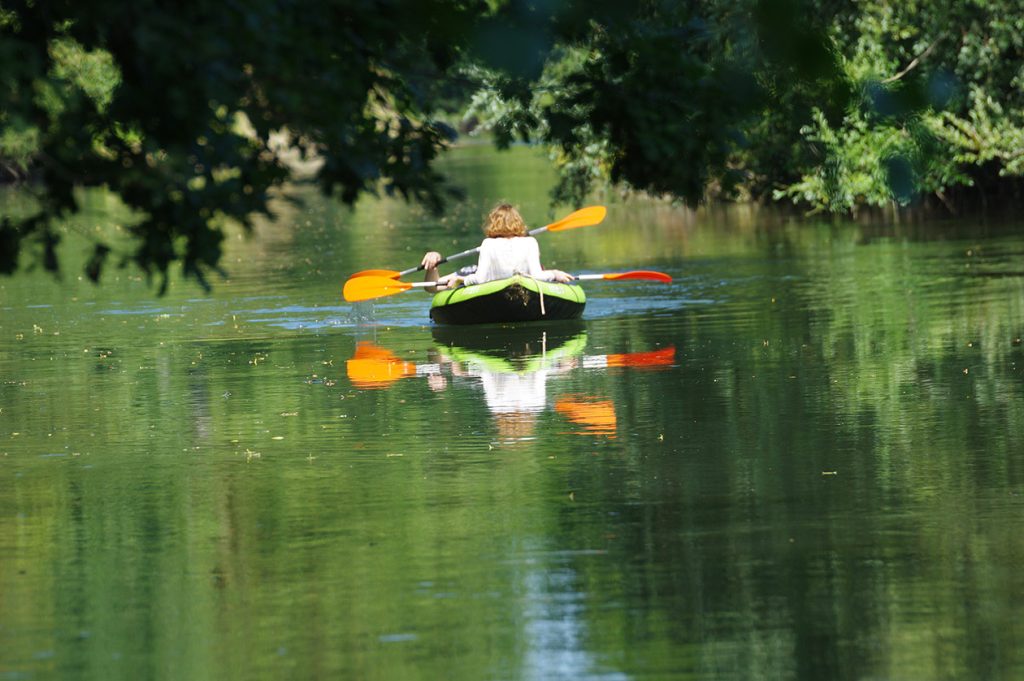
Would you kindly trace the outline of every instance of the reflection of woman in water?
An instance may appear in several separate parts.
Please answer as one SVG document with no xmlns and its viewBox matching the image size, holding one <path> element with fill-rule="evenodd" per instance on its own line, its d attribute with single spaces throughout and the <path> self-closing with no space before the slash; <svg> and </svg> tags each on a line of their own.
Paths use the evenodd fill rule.
<svg viewBox="0 0 1024 681">
<path fill-rule="evenodd" d="M 478 378 L 484 393 L 485 403 L 495 418 L 500 441 L 504 442 L 528 440 L 532 438 L 539 414 L 547 408 L 547 381 L 549 377 L 566 372 L 577 366 L 579 361 L 572 355 L 581 353 L 586 343 L 586 335 L 582 334 L 554 351 L 538 355 L 528 354 L 520 359 L 526 364 L 517 369 L 510 361 L 453 347 L 447 349 L 452 355 L 445 357 L 442 350 L 442 363 L 446 362 L 450 365 L 452 375 Z M 447 386 L 445 382 L 430 383 L 432 389 L 439 390 Z"/>
<path fill-rule="evenodd" d="M 547 407 L 547 379 L 551 376 L 568 371 L 578 364 L 574 358 L 568 357 L 540 363 L 540 368 L 530 371 L 509 373 L 488 370 L 481 365 L 471 372 L 479 376 L 488 408 L 495 418 L 500 441 L 507 443 L 532 439 L 539 416 Z"/>
<path fill-rule="evenodd" d="M 549 370 L 544 368 L 526 373 L 502 373 L 483 370 L 479 373 L 486 403 L 490 411 L 495 414 L 523 412 L 542 412 L 546 405 L 546 386 Z"/>
</svg>

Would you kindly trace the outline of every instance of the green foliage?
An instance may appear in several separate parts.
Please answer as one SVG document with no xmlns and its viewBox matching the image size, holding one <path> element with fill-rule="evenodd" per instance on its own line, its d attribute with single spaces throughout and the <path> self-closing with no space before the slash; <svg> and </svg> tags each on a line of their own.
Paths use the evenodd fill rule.
<svg viewBox="0 0 1024 681">
<path fill-rule="evenodd" d="M 873 124 L 861 113 L 855 112 L 844 119 L 839 127 L 833 128 L 820 111 L 816 111 L 813 124 L 802 129 L 800 133 L 820 151 L 823 161 L 800 180 L 775 193 L 775 199 L 787 198 L 813 207 L 811 212 L 855 212 L 861 206 L 884 207 L 893 203 L 905 206 L 921 191 L 941 192 L 952 183 L 969 183 L 971 179 L 959 171 L 954 158 L 936 151 L 931 119 L 906 125 Z"/>
<path fill-rule="evenodd" d="M 1024 126 L 1017 112 L 1024 106 L 1022 56 L 1024 18 L 1005 2 L 935 2 L 925 0 L 898 4 L 875 2 L 841 5 L 826 3 L 693 3 L 682 6 L 646 3 L 627 17 L 612 14 L 603 3 L 589 6 L 591 31 L 566 31 L 556 42 L 586 56 L 566 68 L 557 49 L 532 87 L 492 87 L 472 109 L 505 142 L 514 135 L 553 145 L 562 176 L 556 198 L 574 201 L 605 180 L 694 202 L 706 196 L 709 185 L 719 195 L 790 199 L 816 211 L 851 212 L 866 206 L 906 205 L 930 193 L 942 198 L 950 188 L 975 186 L 982 179 L 977 170 L 995 164 L 1003 177 L 1019 175 Z"/>
<path fill-rule="evenodd" d="M 509 73 L 480 82 L 483 88 L 467 113 L 495 133 L 500 145 L 518 137 L 550 145 L 562 176 L 554 198 L 575 203 L 603 181 L 658 195 L 666 195 L 695 203 L 703 198 L 709 182 L 728 195 L 747 177 L 736 161 L 749 142 L 748 134 L 770 109 L 798 88 L 815 94 L 816 101 L 830 109 L 841 108 L 848 95 L 822 31 L 814 22 L 792 24 L 803 5 L 789 2 L 685 3 L 644 2 L 627 11 L 614 2 L 595 2 L 564 7 L 549 22 L 556 47 L 535 80 Z M 511 2 L 505 12 L 514 13 L 518 5 Z"/>
<path fill-rule="evenodd" d="M 82 94 L 101 112 L 108 106 L 120 81 L 119 72 L 109 53 L 102 50 L 87 51 L 76 41 L 67 37 L 54 39 L 49 46 L 49 57 L 53 66 L 47 78 L 34 82 L 34 103 L 50 122 L 58 120 L 70 100 Z M 15 178 L 25 178 L 32 163 L 42 151 L 44 128 L 30 122 L 15 108 L 0 111 L 0 170 Z M 0 28 L 10 22 L 15 15 L 9 12 L 0 21 Z"/>
<path fill-rule="evenodd" d="M 351 204 L 364 194 L 384 193 L 416 200 L 438 213 L 454 192 L 433 164 L 456 135 L 445 119 L 464 109 L 463 125 L 491 132 L 500 149 L 520 140 L 547 146 L 560 175 L 554 199 L 575 204 L 604 184 L 695 203 L 713 196 L 787 199 L 816 210 L 854 211 L 863 206 L 905 205 L 920 196 L 1023 173 L 1024 13 L 1007 0 L 832 3 L 821 0 L 701 0 L 685 3 L 646 0 L 628 5 L 610 0 L 531 3 L 524 0 L 374 0 L 362 3 L 333 0 L 310 7 L 260 0 L 238 5 L 192 0 L 168 8 L 158 2 L 6 2 L 0 14 L 0 170 L 8 178 L 31 178 L 39 189 L 40 214 L 5 223 L 3 272 L 14 270 L 23 240 L 55 244 L 54 222 L 77 210 L 74 188 L 106 187 L 140 216 L 131 230 L 138 246 L 130 252 L 98 241 L 87 274 L 97 280 L 108 256 L 166 280 L 167 267 L 176 262 L 202 283 L 218 269 L 223 226 L 270 214 L 269 201 L 301 166 L 321 190 Z M 56 269 L 56 258 L 44 257 L 41 264 Z"/>
<path fill-rule="evenodd" d="M 1018 3 L 991 1 L 941 3 L 925 0 L 906 3 L 865 2 L 829 16 L 831 40 L 842 57 L 845 77 L 867 94 L 839 123 L 826 130 L 819 119 L 800 131 L 821 155 L 812 164 L 791 156 L 791 166 L 800 168 L 800 178 L 775 191 L 775 197 L 787 197 L 811 205 L 815 210 L 852 211 L 863 205 L 905 204 L 925 194 L 942 196 L 949 187 L 977 185 L 981 167 L 995 163 L 1002 177 L 1021 176 L 1020 144 L 1024 139 L 1024 119 L 1017 113 L 1024 104 L 1022 57 L 1024 53 L 1024 16 Z"/>
<path fill-rule="evenodd" d="M 1007 111 L 999 101 L 976 86 L 971 90 L 971 106 L 964 118 L 950 112 L 943 112 L 942 116 L 932 122 L 932 128 L 939 139 L 947 143 L 955 152 L 956 161 L 966 164 L 980 165 L 994 161 L 998 163 L 1002 175 L 1024 175 L 1024 117 L 1016 110 Z"/>
<path fill-rule="evenodd" d="M 0 170 L 14 177 L 24 177 L 28 171 L 33 158 L 38 153 L 40 146 L 40 130 L 36 127 L 28 124 L 22 119 L 14 120 L 5 117 L 4 125 L 0 132 Z"/>
<path fill-rule="evenodd" d="M 221 225 L 230 220 L 249 226 L 254 215 L 269 214 L 268 200 L 291 175 L 287 157 L 320 163 L 315 179 L 323 190 L 351 203 L 363 192 L 395 194 L 422 201 L 438 211 L 449 189 L 430 164 L 455 133 L 429 116 L 441 98 L 442 76 L 453 66 L 483 6 L 473 2 L 400 0 L 358 4 L 340 1 L 302 7 L 263 0 L 239 6 L 196 0 L 167 9 L 157 3 L 71 2 L 9 3 L 0 28 L 0 61 L 4 66 L 0 89 L 5 158 L 36 159 L 35 174 L 42 191 L 40 216 L 5 230 L 6 245 L 15 249 L 29 234 L 55 234 L 52 221 L 75 209 L 74 187 L 105 186 L 144 217 L 132 229 L 139 247 L 133 252 L 120 254 L 122 263 L 134 262 L 146 272 L 164 276 L 170 263 L 181 260 L 185 271 L 203 283 L 220 260 Z M 107 245 L 99 243 L 88 271 L 98 278 Z"/>
<path fill-rule="evenodd" d="M 109 53 L 102 50 L 87 51 L 73 39 L 62 38 L 52 41 L 50 46 L 53 69 L 53 76 L 56 81 L 66 83 L 65 90 L 80 89 L 95 105 L 101 113 L 110 105 L 115 90 L 120 83 L 120 72 Z M 67 100 L 72 94 L 66 91 L 63 98 Z"/>
</svg>

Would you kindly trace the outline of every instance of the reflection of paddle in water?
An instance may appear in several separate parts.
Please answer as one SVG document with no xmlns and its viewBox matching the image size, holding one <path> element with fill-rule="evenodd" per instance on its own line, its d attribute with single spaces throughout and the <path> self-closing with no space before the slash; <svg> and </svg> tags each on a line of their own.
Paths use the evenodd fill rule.
<svg viewBox="0 0 1024 681">
<path fill-rule="evenodd" d="M 596 399 L 580 395 L 564 396 L 557 400 L 554 407 L 556 412 L 560 413 L 572 422 L 584 426 L 583 430 L 574 432 L 579 435 L 602 435 L 613 439 L 616 435 L 617 421 L 613 401 Z"/>
<path fill-rule="evenodd" d="M 493 416 L 498 429 L 498 441 L 502 444 L 515 444 L 533 439 L 539 416 L 547 407 L 547 381 L 551 377 L 566 373 L 579 366 L 578 356 L 585 350 L 587 337 L 585 331 L 567 338 L 556 338 L 550 345 L 546 333 L 502 347 L 499 353 L 472 350 L 454 345 L 438 347 L 443 362 L 451 366 L 453 376 L 466 376 L 478 379 L 484 395 L 484 401 Z"/>
<path fill-rule="evenodd" d="M 404 377 L 417 375 L 417 368 L 415 364 L 401 360 L 388 350 L 375 345 L 369 341 L 359 341 L 353 357 L 346 362 L 346 369 L 348 377 L 354 387 L 365 389 L 386 388 L 393 382 Z"/>
<path fill-rule="evenodd" d="M 583 366 L 587 368 L 598 368 L 602 366 L 613 367 L 626 367 L 637 368 L 670 366 L 675 361 L 675 350 L 674 345 L 656 350 L 643 352 L 588 356 L 583 357 Z"/>
<path fill-rule="evenodd" d="M 588 370 L 622 367 L 645 369 L 669 366 L 675 362 L 674 346 L 643 352 L 600 355 L 582 355 L 588 338 L 584 332 L 558 338 L 553 345 L 544 333 L 539 339 L 533 334 L 528 341 L 510 343 L 508 338 L 497 338 L 499 353 L 466 349 L 453 343 L 438 346 L 438 362 L 416 364 L 401 360 L 391 352 L 365 341 L 358 344 L 354 356 L 347 363 L 348 376 L 354 387 L 364 389 L 386 388 L 403 377 L 426 376 L 431 390 L 446 390 L 449 385 L 448 377 L 477 379 L 484 394 L 484 400 L 497 425 L 499 442 L 508 444 L 532 439 L 539 416 L 547 407 L 547 378 L 582 368 Z M 617 424 L 614 405 L 610 400 L 575 394 L 558 398 L 553 409 L 570 422 L 584 427 L 576 434 L 615 438 Z"/>
</svg>

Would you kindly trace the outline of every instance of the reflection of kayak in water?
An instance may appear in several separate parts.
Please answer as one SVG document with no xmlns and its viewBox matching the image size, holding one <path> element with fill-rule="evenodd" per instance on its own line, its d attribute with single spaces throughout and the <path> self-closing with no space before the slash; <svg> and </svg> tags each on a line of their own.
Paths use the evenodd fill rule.
<svg viewBox="0 0 1024 681">
<path fill-rule="evenodd" d="M 546 326 L 542 332 L 535 327 L 494 327 L 494 333 L 458 334 L 458 330 L 451 327 L 434 327 L 433 332 L 438 352 L 452 362 L 469 363 L 475 364 L 492 373 L 527 373 L 547 367 L 563 358 L 581 355 L 585 349 L 588 336 L 581 323 L 568 322 L 563 324 Z"/>
<path fill-rule="evenodd" d="M 474 349 L 439 342 L 437 349 L 444 363 L 478 367 L 479 374 L 529 374 L 556 363 L 562 358 L 580 355 L 586 347 L 587 334 L 575 326 L 573 334 L 553 334 L 550 338 L 545 334 L 495 334 L 493 343 L 481 342 L 473 343 Z M 434 362 L 416 364 L 402 359 L 389 350 L 368 341 L 359 341 L 353 355 L 346 363 L 346 372 L 354 387 L 364 389 L 385 388 L 402 378 L 435 375 L 441 373 L 441 364 Z M 478 336 L 477 341 L 488 336 Z"/>
<path fill-rule="evenodd" d="M 436 325 L 431 328 L 431 334 L 440 351 L 449 346 L 482 353 L 509 360 L 543 354 L 548 351 L 552 351 L 571 340 L 581 336 L 586 339 L 586 324 L 581 318 L 523 325 L 482 325 L 469 331 L 457 326 Z"/>
<path fill-rule="evenodd" d="M 515 276 L 510 278 L 438 292 L 433 298 L 430 313 L 431 319 L 440 324 L 452 324 L 457 325 L 575 319 L 582 315 L 586 300 L 584 290 L 578 285 L 539 281 L 529 277 Z"/>
<path fill-rule="evenodd" d="M 443 365 L 458 365 L 460 374 L 527 374 L 543 370 L 547 371 L 564 369 L 571 360 L 571 369 L 596 370 L 623 367 L 638 369 L 655 369 L 675 364 L 675 348 L 671 346 L 650 351 L 593 355 L 583 354 L 587 343 L 587 333 L 553 333 L 550 329 L 539 337 L 534 334 L 494 334 L 489 344 L 480 340 L 484 335 L 472 335 L 473 343 L 457 344 L 440 342 L 444 334 L 435 333 L 441 362 L 415 363 L 403 360 L 387 349 L 366 341 L 359 342 L 351 359 L 346 362 L 346 372 L 353 386 L 362 389 L 386 388 L 402 378 L 439 375 Z"/>
<path fill-rule="evenodd" d="M 456 345 L 439 347 L 440 354 L 454 366 L 460 367 L 460 374 L 479 379 L 488 408 L 493 414 L 539 412 L 546 407 L 546 384 L 549 377 L 566 372 L 578 366 L 577 356 L 582 355 L 587 343 L 587 336 L 584 331 L 573 337 L 550 342 L 535 337 L 536 345 L 526 345 L 527 353 L 510 353 L 504 356 L 465 348 Z"/>
<path fill-rule="evenodd" d="M 403 378 L 423 376 L 432 391 L 445 390 L 455 381 L 475 383 L 482 391 L 485 404 L 497 423 L 501 442 L 531 439 L 537 416 L 548 408 L 548 379 L 577 371 L 614 370 L 620 367 L 653 369 L 675 364 L 675 349 L 671 346 L 643 352 L 586 355 L 587 333 L 575 324 L 548 326 L 543 332 L 496 328 L 494 333 L 466 334 L 466 343 L 460 344 L 440 329 L 435 329 L 436 348 L 431 362 L 416 363 L 403 360 L 390 351 L 365 341 L 359 343 L 353 356 L 347 363 L 347 373 L 353 387 L 361 389 L 387 388 Z M 616 436 L 617 424 L 614 403 L 609 399 L 587 394 L 567 394 L 555 400 L 554 411 L 580 428 L 573 433 L 611 438 Z"/>
</svg>

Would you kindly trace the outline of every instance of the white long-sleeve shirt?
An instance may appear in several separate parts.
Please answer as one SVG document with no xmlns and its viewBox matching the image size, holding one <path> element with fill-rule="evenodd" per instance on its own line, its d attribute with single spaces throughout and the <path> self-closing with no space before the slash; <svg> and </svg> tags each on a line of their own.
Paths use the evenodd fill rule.
<svg viewBox="0 0 1024 681">
<path fill-rule="evenodd" d="M 480 247 L 477 270 L 464 278 L 464 284 L 469 285 L 507 278 L 517 274 L 527 275 L 543 281 L 552 281 L 554 276 L 552 272 L 542 269 L 539 258 L 539 244 L 533 236 L 515 237 L 485 238 Z"/>
</svg>

